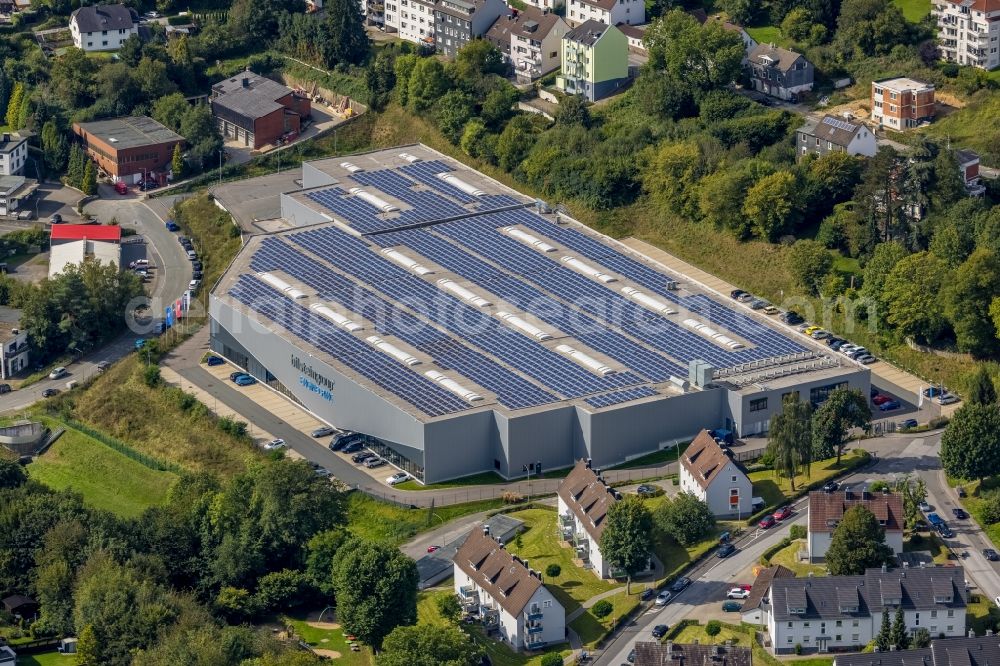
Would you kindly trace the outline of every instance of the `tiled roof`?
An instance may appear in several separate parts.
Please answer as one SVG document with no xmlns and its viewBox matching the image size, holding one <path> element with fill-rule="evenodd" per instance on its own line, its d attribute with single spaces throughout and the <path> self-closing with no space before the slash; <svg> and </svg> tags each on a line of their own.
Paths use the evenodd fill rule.
<svg viewBox="0 0 1000 666">
<path fill-rule="evenodd" d="M 609 507 L 617 501 L 613 490 L 607 487 L 592 469 L 588 467 L 586 461 L 582 460 L 577 462 L 573 469 L 559 486 L 557 493 L 575 515 L 587 532 L 598 543 L 606 524 L 605 520 Z"/>
<path fill-rule="evenodd" d="M 1000 11 L 1000 0 L 973 0 L 969 6 L 971 10 L 987 13 Z M 958 5 L 964 5 L 967 3 L 961 0 L 948 0 L 948 1 Z"/>
<path fill-rule="evenodd" d="M 663 644 L 651 642 L 637 642 L 635 646 L 635 666 L 751 666 L 751 648 L 725 645 L 691 644 L 673 643 L 669 641 Z"/>
<path fill-rule="evenodd" d="M 965 608 L 966 602 L 964 567 L 929 567 L 925 568 L 895 569 L 884 572 L 879 569 L 868 569 L 864 575 L 867 600 L 870 607 L 882 606 L 881 597 L 888 597 L 895 594 L 901 594 L 901 603 L 904 610 L 936 610 L 944 608 Z M 943 598 L 948 601 L 935 601 L 935 598 Z"/>
<path fill-rule="evenodd" d="M 956 149 L 955 154 L 956 158 L 960 165 L 972 163 L 979 162 L 980 158 L 979 154 L 974 151 L 967 149 Z"/>
<path fill-rule="evenodd" d="M 760 63 L 762 58 L 766 58 L 771 60 L 776 68 L 783 72 L 787 72 L 791 70 L 797 60 L 802 57 L 801 54 L 780 47 L 776 47 L 769 44 L 759 44 L 752 49 L 749 55 L 750 60 Z"/>
<path fill-rule="evenodd" d="M 870 510 L 886 531 L 903 531 L 904 523 L 903 498 L 899 493 L 881 494 L 864 491 L 858 492 L 847 489 L 833 492 L 815 491 L 810 492 L 808 509 L 809 519 L 809 531 L 821 533 L 832 532 L 842 519 L 845 512 L 855 506 L 863 506 Z"/>
<path fill-rule="evenodd" d="M 645 36 L 646 26 L 640 26 L 623 23 L 619 23 L 615 26 L 628 37 L 634 39 L 641 39 Z"/>
<path fill-rule="evenodd" d="M 681 462 L 682 467 L 687 470 L 702 488 L 708 488 L 717 476 L 728 463 L 736 464 L 707 431 L 703 429 L 689 445 L 682 455 Z"/>
<path fill-rule="evenodd" d="M 511 47 L 510 35 L 518 35 L 532 40 L 543 41 L 553 28 L 562 19 L 553 12 L 545 12 L 533 7 L 527 7 L 516 14 L 501 15 L 494 23 L 484 37 L 508 55 Z"/>
<path fill-rule="evenodd" d="M 618 0 L 578 0 L 583 4 L 592 6 L 597 7 L 605 11 L 610 11 L 614 7 Z"/>
<path fill-rule="evenodd" d="M 793 571 L 781 565 L 771 566 L 760 571 L 752 585 L 749 596 L 745 599 L 742 607 L 742 611 L 748 611 L 759 607 L 762 601 L 775 578 L 790 578 L 795 576 Z"/>
<path fill-rule="evenodd" d="M 119 3 L 118 5 L 95 5 L 82 7 L 71 14 L 71 20 L 75 20 L 79 31 L 85 33 L 98 32 L 108 30 L 130 29 L 134 27 L 135 17 L 132 10 Z"/>
<path fill-rule="evenodd" d="M 518 616 L 538 589 L 542 586 L 541 575 L 532 573 L 519 558 L 515 557 L 481 528 L 477 526 L 470 531 L 464 542 L 455 555 L 453 562 L 506 611 L 513 616 Z"/>
<path fill-rule="evenodd" d="M 863 594 L 858 593 L 859 605 L 856 612 L 842 611 L 838 600 L 841 590 L 857 589 L 863 586 L 865 581 L 864 576 L 822 576 L 806 578 L 780 578 L 772 581 L 770 596 L 772 611 L 776 620 L 840 619 L 870 616 Z M 791 613 L 796 609 L 804 609 L 805 613 Z"/>
<path fill-rule="evenodd" d="M 571 30 L 564 35 L 563 39 L 575 42 L 580 43 L 586 46 L 593 46 L 607 30 L 611 29 L 611 27 L 599 21 L 591 19 Z"/>
<path fill-rule="evenodd" d="M 837 655 L 835 659 L 836 666 L 932 666 L 932 648 L 917 649 L 874 653 L 875 652 L 841 655 Z"/>
<path fill-rule="evenodd" d="M 977 637 L 957 637 L 934 639 L 928 648 L 877 653 L 866 653 L 837 656 L 835 662 L 836 666 L 994 666 L 1000 662 L 1000 636 L 989 635 Z"/>
</svg>

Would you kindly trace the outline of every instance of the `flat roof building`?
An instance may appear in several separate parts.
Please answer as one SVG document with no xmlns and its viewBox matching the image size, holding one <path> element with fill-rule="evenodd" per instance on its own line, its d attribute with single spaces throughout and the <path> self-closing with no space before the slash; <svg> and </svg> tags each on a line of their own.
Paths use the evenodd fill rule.
<svg viewBox="0 0 1000 666">
<path fill-rule="evenodd" d="M 871 102 L 871 119 L 881 125 L 900 131 L 916 127 L 923 123 L 932 120 L 935 114 L 935 85 L 928 83 L 905 77 L 872 81 Z"/>
<path fill-rule="evenodd" d="M 80 139 L 89 157 L 96 162 L 100 170 L 115 181 L 122 180 L 132 184 L 151 178 L 165 183 L 175 146 L 184 142 L 184 138 L 153 119 L 145 116 L 131 116 L 83 123 L 74 123 L 73 131 Z"/>
<path fill-rule="evenodd" d="M 118 225 L 53 224 L 50 231 L 50 248 L 49 278 L 54 277 L 60 273 L 70 264 L 80 264 L 88 260 L 120 266 L 121 246 L 121 229 Z"/>
<path fill-rule="evenodd" d="M 709 424 L 738 434 L 764 433 L 784 394 L 794 390 L 817 403 L 839 385 L 869 391 L 869 371 L 811 340 L 660 265 L 494 181 L 420 144 L 302 164 L 301 189 L 280 194 L 281 231 L 252 236 L 210 294 L 211 348 L 331 424 L 370 436 L 369 446 L 422 481 L 433 482 L 488 471 L 517 478 L 525 465 L 540 462 L 546 470 L 569 466 L 584 457 L 604 467 L 690 439 Z"/>
</svg>

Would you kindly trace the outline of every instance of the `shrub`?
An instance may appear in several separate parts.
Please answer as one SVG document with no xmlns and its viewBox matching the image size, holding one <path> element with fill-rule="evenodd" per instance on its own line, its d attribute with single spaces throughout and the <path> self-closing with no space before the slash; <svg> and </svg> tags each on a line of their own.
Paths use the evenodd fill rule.
<svg viewBox="0 0 1000 666">
<path fill-rule="evenodd" d="M 519 494 L 511 491 L 506 491 L 501 496 L 501 500 L 506 504 L 515 504 L 519 503 L 523 501 L 523 497 Z"/>
<path fill-rule="evenodd" d="M 705 630 L 706 634 L 711 637 L 717 636 L 722 631 L 721 622 L 717 620 L 712 620 L 707 623 Z"/>
<path fill-rule="evenodd" d="M 796 655 L 801 655 L 803 650 L 802 645 L 797 643 L 795 646 L 794 651 Z"/>
<path fill-rule="evenodd" d="M 161 380 L 159 367 L 152 365 L 148 365 L 143 368 L 142 374 L 144 383 L 149 387 L 154 388 L 158 386 Z"/>
<path fill-rule="evenodd" d="M 547 566 L 545 570 L 545 575 L 551 578 L 554 578 L 560 575 L 561 571 L 560 565 L 556 563 L 552 563 Z"/>
<path fill-rule="evenodd" d="M 910 538 L 910 545 L 915 547 L 922 544 L 923 538 L 921 534 L 917 532 L 913 532 Z"/>
<path fill-rule="evenodd" d="M 247 425 L 244 421 L 239 421 L 227 416 L 219 418 L 218 423 L 220 430 L 235 437 L 242 438 L 247 437 Z"/>
<path fill-rule="evenodd" d="M 888 483 L 882 480 L 878 480 L 870 484 L 868 490 L 871 492 L 881 492 L 884 490 L 890 489 Z"/>
<path fill-rule="evenodd" d="M 561 666 L 563 663 L 563 657 L 558 653 L 550 653 L 543 655 L 540 662 L 540 666 Z"/>
<path fill-rule="evenodd" d="M 950 421 L 949 417 L 945 416 L 939 416 L 931 419 L 928 423 L 929 429 L 935 429 L 942 428 L 948 425 Z"/>
<path fill-rule="evenodd" d="M 1000 492 L 996 491 L 991 491 L 982 497 L 980 509 L 980 516 L 983 521 L 988 524 L 994 524 L 1000 522 Z"/>
<path fill-rule="evenodd" d="M 613 610 L 613 606 L 611 602 L 607 600 L 601 600 L 594 604 L 591 610 L 594 615 L 599 618 L 603 618 L 611 614 Z"/>
<path fill-rule="evenodd" d="M 790 535 L 792 539 L 803 539 L 807 537 L 807 528 L 803 525 L 796 524 L 791 526 Z"/>
</svg>

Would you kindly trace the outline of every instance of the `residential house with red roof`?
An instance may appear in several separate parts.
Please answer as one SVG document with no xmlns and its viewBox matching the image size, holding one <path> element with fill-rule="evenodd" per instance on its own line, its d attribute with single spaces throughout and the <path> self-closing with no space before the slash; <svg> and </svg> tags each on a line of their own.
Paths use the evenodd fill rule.
<svg viewBox="0 0 1000 666">
<path fill-rule="evenodd" d="M 682 453 L 680 463 L 680 488 L 706 502 L 714 516 L 744 517 L 752 514 L 752 484 L 742 466 L 731 458 L 728 452 L 706 430 L 702 430 Z"/>
<path fill-rule="evenodd" d="M 808 547 L 810 560 L 814 562 L 824 560 L 832 539 L 833 533 L 847 510 L 855 506 L 863 506 L 872 512 L 885 532 L 886 544 L 897 554 L 903 552 L 904 513 L 902 496 L 898 493 L 873 493 L 865 489 L 857 491 L 848 487 L 835 491 L 814 491 L 809 494 L 808 515 Z"/>
<path fill-rule="evenodd" d="M 567 20 L 571 26 L 576 27 L 591 19 L 607 25 L 615 25 L 620 24 L 637 25 L 645 23 L 645 3 L 641 0 L 569 0 L 566 15 Z"/>
<path fill-rule="evenodd" d="M 472 529 L 454 556 L 454 590 L 465 610 L 481 619 L 486 628 L 496 628 L 501 638 L 515 649 L 535 649 L 565 641 L 565 609 L 544 585 L 541 573 L 529 568 L 529 562 L 507 551 L 504 544 L 491 535 L 488 526 L 477 527 Z"/>
<path fill-rule="evenodd" d="M 619 493 L 607 485 L 601 477 L 599 470 L 594 470 L 589 460 L 579 460 L 557 489 L 558 519 L 563 538 L 576 548 L 577 558 L 602 579 L 611 576 L 611 563 L 602 556 L 600 546 L 609 508 L 620 499 Z"/>
</svg>

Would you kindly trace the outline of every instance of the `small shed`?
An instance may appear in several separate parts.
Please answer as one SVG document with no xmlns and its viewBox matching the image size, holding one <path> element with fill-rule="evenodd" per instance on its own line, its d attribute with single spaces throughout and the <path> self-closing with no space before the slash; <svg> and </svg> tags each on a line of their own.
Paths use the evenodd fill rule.
<svg viewBox="0 0 1000 666">
<path fill-rule="evenodd" d="M 77 637 L 69 637 L 61 639 L 58 648 L 58 652 L 62 654 L 75 654 L 77 651 Z"/>
<path fill-rule="evenodd" d="M 25 618 L 32 617 L 37 614 L 39 607 L 38 602 L 29 597 L 22 595 L 16 594 L 5 598 L 0 601 L 0 605 L 2 605 L 5 611 L 13 615 L 19 615 Z"/>
</svg>

